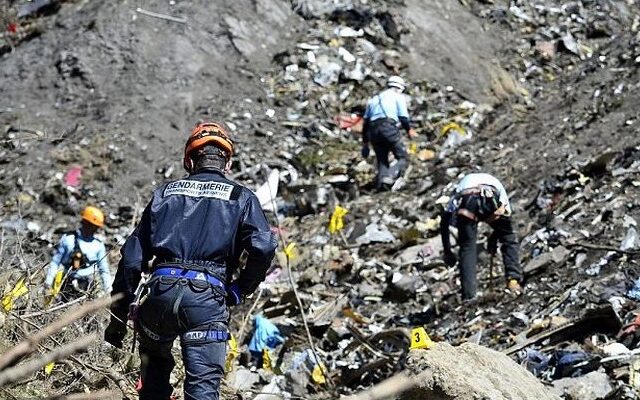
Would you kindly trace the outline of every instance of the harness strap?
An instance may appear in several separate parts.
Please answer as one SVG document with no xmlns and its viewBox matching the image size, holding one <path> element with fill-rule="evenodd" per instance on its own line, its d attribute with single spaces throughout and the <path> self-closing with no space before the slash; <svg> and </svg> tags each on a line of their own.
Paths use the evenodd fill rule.
<svg viewBox="0 0 640 400">
<path fill-rule="evenodd" d="M 386 119 L 390 119 L 387 114 L 384 108 L 382 103 L 380 94 L 377 95 L 378 101 L 378 103 L 380 108 L 384 115 Z"/>
<path fill-rule="evenodd" d="M 473 188 L 469 188 L 462 190 L 459 194 L 459 196 L 463 196 L 475 194 L 480 194 L 481 192 L 481 190 L 477 187 L 471 187 Z"/>
<path fill-rule="evenodd" d="M 178 325 L 181 325 L 181 323 L 178 312 L 182 300 L 184 296 L 185 286 L 184 284 L 180 284 L 179 286 L 178 284 L 178 293 L 173 303 L 173 307 L 172 309 L 173 315 L 176 319 Z"/>
<path fill-rule="evenodd" d="M 187 269 L 177 266 L 170 266 L 164 265 L 161 267 L 156 269 L 152 272 L 152 276 L 165 276 L 190 280 L 200 280 L 205 281 L 214 286 L 220 287 L 221 289 L 226 290 L 225 285 L 222 281 L 206 272 L 198 271 Z"/>
<path fill-rule="evenodd" d="M 230 340 L 231 335 L 227 330 L 213 329 L 208 330 L 201 330 L 189 331 L 181 335 L 181 339 L 186 342 L 208 340 L 222 342 Z M 175 336 L 165 336 L 155 333 L 139 320 L 137 324 L 144 333 L 147 336 L 151 339 L 160 342 L 166 342 L 174 340 Z"/>
<path fill-rule="evenodd" d="M 74 247 L 71 254 L 70 258 L 69 269 L 76 271 L 91 267 L 93 267 L 93 263 L 89 263 L 89 261 L 84 253 L 81 249 L 79 243 L 78 236 L 78 232 L 74 230 L 73 234 L 74 240 Z M 76 261 L 80 263 L 77 268 L 73 265 Z M 80 260 L 75 259 L 78 253 L 81 255 Z"/>
<path fill-rule="evenodd" d="M 457 212 L 458 215 L 461 215 L 473 221 L 478 221 L 478 217 L 472 212 L 469 210 L 465 208 L 459 208 Z"/>
<path fill-rule="evenodd" d="M 175 338 L 171 336 L 163 336 L 158 334 L 154 332 L 150 329 L 140 320 L 138 320 L 137 323 L 138 327 L 142 330 L 145 335 L 151 339 L 160 342 L 166 342 L 171 341 Z"/>
</svg>

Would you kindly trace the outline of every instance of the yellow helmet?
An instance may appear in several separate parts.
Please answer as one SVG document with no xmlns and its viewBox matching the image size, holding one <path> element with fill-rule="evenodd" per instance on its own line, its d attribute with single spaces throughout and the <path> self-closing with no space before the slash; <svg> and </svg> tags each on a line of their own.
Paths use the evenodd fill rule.
<svg viewBox="0 0 640 400">
<path fill-rule="evenodd" d="M 99 209 L 93 206 L 87 206 L 81 213 L 82 220 L 84 220 L 100 228 L 104 227 L 104 216 L 103 212 Z"/>
</svg>

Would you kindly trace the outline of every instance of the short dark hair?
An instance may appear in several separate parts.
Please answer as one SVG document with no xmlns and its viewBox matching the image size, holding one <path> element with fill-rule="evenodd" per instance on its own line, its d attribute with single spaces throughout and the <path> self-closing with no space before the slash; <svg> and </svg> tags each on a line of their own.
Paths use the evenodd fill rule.
<svg viewBox="0 0 640 400">
<path fill-rule="evenodd" d="M 195 171 L 206 168 L 215 168 L 223 170 L 225 167 L 228 160 L 228 155 L 221 149 L 216 146 L 210 145 L 203 147 L 192 153 L 192 159 Z"/>
</svg>

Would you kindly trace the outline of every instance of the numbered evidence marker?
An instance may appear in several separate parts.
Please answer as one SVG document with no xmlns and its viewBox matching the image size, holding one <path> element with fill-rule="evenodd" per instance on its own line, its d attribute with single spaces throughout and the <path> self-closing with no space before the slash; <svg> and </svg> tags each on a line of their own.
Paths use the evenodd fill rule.
<svg viewBox="0 0 640 400">
<path fill-rule="evenodd" d="M 431 340 L 423 327 L 420 327 L 412 329 L 411 334 L 411 342 L 410 349 L 428 349 L 433 346 L 433 342 Z"/>
</svg>

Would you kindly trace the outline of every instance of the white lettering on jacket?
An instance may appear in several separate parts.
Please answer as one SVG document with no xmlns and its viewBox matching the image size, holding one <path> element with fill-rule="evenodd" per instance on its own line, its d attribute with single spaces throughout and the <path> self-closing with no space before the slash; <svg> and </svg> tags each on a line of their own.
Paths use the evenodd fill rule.
<svg viewBox="0 0 640 400">
<path fill-rule="evenodd" d="M 180 180 L 168 184 L 164 190 L 163 197 L 166 197 L 172 195 L 183 195 L 193 197 L 199 197 L 214 198 L 224 200 L 229 200 L 233 189 L 233 185 L 217 182 L 203 182 L 187 180 Z"/>
</svg>

